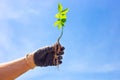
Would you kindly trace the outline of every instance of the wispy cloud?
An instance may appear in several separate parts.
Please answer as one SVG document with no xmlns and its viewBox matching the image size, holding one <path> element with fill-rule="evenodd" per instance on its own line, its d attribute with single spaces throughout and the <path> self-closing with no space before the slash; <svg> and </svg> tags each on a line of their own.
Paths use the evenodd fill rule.
<svg viewBox="0 0 120 80">
<path fill-rule="evenodd" d="M 0 29 L 1 27 L 0 32 L 0 55 L 1 59 L 0 57 L 0 62 L 4 62 L 19 58 L 20 57 L 27 55 L 26 54 L 34 49 L 34 45 L 32 41 L 27 38 L 23 37 L 22 37 L 18 39 L 16 39 L 17 41 L 14 40 L 15 34 L 14 36 L 15 33 L 13 29 L 14 28 L 6 24 L 5 26 L 5 23 L 2 24 L 0 24 L 1 25 Z"/>
<path fill-rule="evenodd" d="M 1 51 L 0 56 L 1 54 L 4 58 L 2 59 L 0 59 L 1 62 L 1 60 L 4 61 L 5 60 L 5 54 L 7 57 L 7 51 L 10 51 L 9 55 L 10 54 L 14 47 L 13 46 L 11 39 L 13 35 L 11 34 L 13 34 L 11 28 L 7 27 L 9 26 L 3 23 L 1 24 L 0 25 L 1 25 L 0 29 L 1 27 L 0 32 L 0 53 Z M 14 50 L 15 50 L 15 49 L 14 48 Z"/>
<path fill-rule="evenodd" d="M 0 19 L 1 21 L 9 19 L 14 19 L 19 17 L 20 15 L 20 13 L 15 11 L 13 8 L 13 6 L 8 2 L 10 1 L 4 0 L 6 1 L 2 0 L 0 2 L 0 11 L 1 11 L 0 15 Z"/>
<path fill-rule="evenodd" d="M 43 14 L 47 14 L 48 9 L 47 11 L 47 9 L 51 8 L 55 2 L 54 0 L 46 1 L 47 0 L 43 1 L 36 1 L 30 0 L 32 1 L 26 0 L 19 0 L 12 2 L 14 1 L 5 0 L 1 0 L 0 3 L 0 12 L 1 10 L 0 17 L 0 21 L 5 21 L 5 22 L 9 20 L 14 20 L 20 22 L 22 22 L 24 24 L 30 23 L 29 22 L 31 19 L 31 15 L 33 15 L 37 16 L 42 17 Z M 46 7 L 46 11 L 45 9 Z"/>
<path fill-rule="evenodd" d="M 31 21 L 29 20 L 32 20 L 30 16 L 33 15 L 37 16 L 41 16 L 47 12 L 44 12 L 44 8 L 48 9 L 48 8 L 52 7 L 52 6 L 55 2 L 54 0 L 46 1 L 47 0 L 43 1 L 38 1 L 30 0 L 32 1 L 26 0 L 19 0 L 12 2 L 14 1 L 4 0 L 0 0 L 0 12 L 1 10 L 0 15 L 0 34 L 1 38 L 0 40 L 1 46 L 3 43 L 3 47 L 4 46 L 8 44 L 7 41 L 8 40 L 14 36 L 14 31 L 12 29 L 16 26 L 18 25 L 9 25 L 9 20 L 19 21 L 18 22 L 18 23 L 21 22 L 24 24 L 30 23 Z M 25 38 L 22 40 L 24 40 L 23 43 L 25 40 Z M 27 42 L 28 42 L 30 41 L 25 41 Z"/>
<path fill-rule="evenodd" d="M 38 20 L 37 16 L 38 17 L 39 17 L 40 20 L 43 20 L 47 13 L 48 16 L 49 14 L 50 9 L 53 9 L 53 4 L 55 4 L 56 0 L 49 0 L 51 1 L 45 0 L 44 1 L 38 0 L 37 1 L 31 0 L 32 1 L 26 0 L 19 0 L 15 1 L 5 0 L 0 0 L 0 9 L 1 13 L 0 11 L 0 26 L 3 26 L 3 24 L 1 24 L 2 23 L 9 25 L 11 22 L 11 21 L 15 23 L 17 22 L 18 26 L 19 24 L 25 26 L 23 25 L 28 26 L 30 26 L 31 23 L 36 23 L 34 22 Z M 15 27 L 15 25 L 12 25 L 12 27 Z M 34 21 L 32 20 L 35 19 Z"/>
<path fill-rule="evenodd" d="M 120 71 L 120 63 L 118 62 L 104 63 L 99 63 L 101 64 L 97 63 L 98 64 L 94 63 L 88 62 L 83 62 L 76 60 L 78 61 L 71 62 L 70 60 L 70 63 L 66 64 L 68 65 L 63 68 L 69 72 L 73 72 L 84 73 L 107 73 L 111 72 Z M 74 63 L 72 66 L 71 63 Z"/>
<path fill-rule="evenodd" d="M 26 54 L 34 49 L 35 49 L 34 46 L 34 40 L 32 40 L 27 37 L 23 36 L 19 38 L 18 37 L 15 32 L 16 28 L 18 27 L 19 23 L 23 25 L 29 24 L 29 23 L 33 22 L 32 18 L 30 17 L 33 16 L 43 17 L 43 14 L 49 14 L 48 12 L 49 8 L 51 8 L 55 2 L 55 0 L 45 1 L 47 0 L 43 1 L 39 0 L 38 1 L 30 0 L 32 1 L 26 0 L 19 0 L 12 2 L 14 1 L 4 0 L 0 0 L 0 63 L 3 62 L 9 61 L 14 59 L 18 59 L 17 58 L 25 56 Z M 32 77 L 38 76 L 39 75 L 40 77 L 40 73 L 42 75 L 48 72 L 42 71 L 43 72 L 39 71 L 38 73 L 38 70 L 35 70 L 31 72 L 27 72 L 29 73 L 25 75 L 24 76 L 25 79 L 29 79 L 31 75 L 32 75 Z M 16 26 L 16 24 L 12 24 L 11 26 L 10 21 L 14 21 L 18 23 Z M 22 77 L 20 77 L 20 80 L 24 78 Z M 43 9 L 47 8 L 46 9 L 46 10 Z M 35 74 L 31 74 L 32 73 L 33 73 Z M 16 39 L 17 38 L 19 39 Z"/>
<path fill-rule="evenodd" d="M 68 58 L 65 60 L 67 60 L 64 65 L 67 65 L 63 67 L 63 68 L 69 72 L 88 73 L 111 73 L 116 71 L 120 71 L 120 66 L 119 59 L 114 59 L 115 56 L 117 58 L 119 50 L 120 49 L 116 50 L 118 49 L 112 45 L 113 43 L 111 42 L 116 42 L 118 38 L 119 37 L 115 38 L 116 37 L 112 38 L 113 36 L 108 36 L 108 35 L 105 37 L 99 38 L 99 39 L 98 41 L 96 37 L 95 40 L 97 41 L 90 42 L 90 41 L 85 43 L 82 45 L 78 46 L 78 45 L 79 44 L 73 45 L 78 47 L 74 48 L 76 49 L 73 49 L 74 47 L 72 49 L 72 51 L 68 52 L 70 53 L 65 55 L 68 55 L 64 58 Z M 109 34 L 109 30 L 111 30 L 111 28 L 110 28 L 107 33 Z M 116 33 L 116 31 L 118 29 L 114 29 Z M 113 49 L 116 48 L 115 50 Z M 114 35 L 114 37 L 115 35 L 114 33 Z M 112 46 L 112 50 L 111 48 Z M 73 52 L 75 53 L 72 53 Z M 71 54 L 73 55 L 70 55 Z"/>
</svg>

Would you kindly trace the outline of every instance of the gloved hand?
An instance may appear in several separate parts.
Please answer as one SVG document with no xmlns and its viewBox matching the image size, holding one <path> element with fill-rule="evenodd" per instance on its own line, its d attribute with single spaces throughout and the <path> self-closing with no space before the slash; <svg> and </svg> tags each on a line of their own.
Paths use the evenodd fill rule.
<svg viewBox="0 0 120 80">
<path fill-rule="evenodd" d="M 45 67 L 46 66 L 56 66 L 62 63 L 61 58 L 62 60 L 62 56 L 64 53 L 64 47 L 61 46 L 60 43 L 57 43 L 52 46 L 50 46 L 37 50 L 34 54 L 34 62 L 36 65 L 37 66 Z"/>
</svg>

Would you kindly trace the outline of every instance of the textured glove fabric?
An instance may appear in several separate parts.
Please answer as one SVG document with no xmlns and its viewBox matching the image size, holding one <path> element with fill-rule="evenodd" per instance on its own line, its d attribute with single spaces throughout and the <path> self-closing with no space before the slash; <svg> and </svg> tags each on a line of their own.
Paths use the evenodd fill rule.
<svg viewBox="0 0 120 80">
<path fill-rule="evenodd" d="M 61 59 L 62 61 L 62 56 L 64 53 L 64 47 L 63 47 L 58 43 L 57 43 L 52 46 L 45 47 L 38 50 L 34 53 L 34 63 L 38 66 L 44 67 L 47 66 L 55 66 L 61 64 L 62 63 Z"/>
</svg>

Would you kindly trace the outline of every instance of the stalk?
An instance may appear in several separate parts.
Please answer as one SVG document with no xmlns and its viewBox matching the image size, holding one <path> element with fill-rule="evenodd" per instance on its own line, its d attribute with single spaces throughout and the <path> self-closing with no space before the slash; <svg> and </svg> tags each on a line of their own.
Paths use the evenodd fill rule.
<svg viewBox="0 0 120 80">
<path fill-rule="evenodd" d="M 61 37 L 62 39 L 63 31 L 63 26 L 61 32 L 61 33 L 58 38 L 57 41 L 59 44 L 60 42 Z"/>
</svg>

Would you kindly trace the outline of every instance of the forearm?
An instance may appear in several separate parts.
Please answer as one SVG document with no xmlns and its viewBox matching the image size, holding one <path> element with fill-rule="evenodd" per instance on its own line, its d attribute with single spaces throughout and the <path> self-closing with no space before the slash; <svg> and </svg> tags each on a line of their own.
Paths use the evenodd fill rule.
<svg viewBox="0 0 120 80">
<path fill-rule="evenodd" d="M 24 73 L 32 68 L 36 67 L 35 66 L 33 59 L 33 55 L 29 55 L 27 56 L 14 61 L 3 64 L 0 65 L 0 80 L 13 80 Z"/>
</svg>

